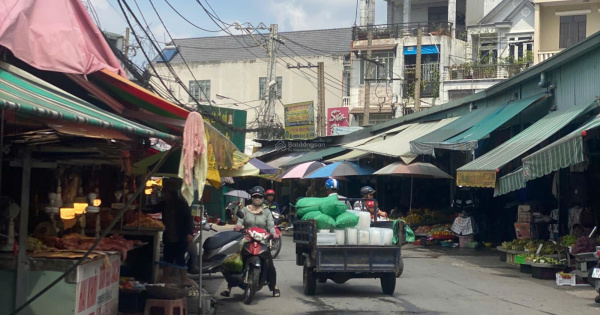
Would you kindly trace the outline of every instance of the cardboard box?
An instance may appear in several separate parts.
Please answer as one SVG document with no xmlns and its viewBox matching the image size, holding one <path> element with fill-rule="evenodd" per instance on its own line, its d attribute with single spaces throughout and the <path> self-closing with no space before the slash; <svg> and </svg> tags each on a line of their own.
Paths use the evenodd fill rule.
<svg viewBox="0 0 600 315">
<path fill-rule="evenodd" d="M 517 239 L 531 239 L 530 227 L 530 223 L 515 223 L 514 225 Z"/>
</svg>

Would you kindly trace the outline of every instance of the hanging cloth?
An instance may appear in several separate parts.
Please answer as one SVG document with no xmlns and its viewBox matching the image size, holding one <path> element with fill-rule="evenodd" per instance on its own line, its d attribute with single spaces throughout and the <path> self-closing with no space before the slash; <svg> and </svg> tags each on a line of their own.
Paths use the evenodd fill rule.
<svg viewBox="0 0 600 315">
<path fill-rule="evenodd" d="M 207 142 L 207 138 L 204 129 L 204 122 L 202 116 L 196 112 L 191 112 L 186 121 L 183 134 L 183 144 L 178 176 L 183 179 L 181 191 L 182 195 L 190 206 L 194 200 L 194 191 L 193 187 L 194 181 L 197 188 L 199 199 L 203 192 L 206 181 L 208 164 L 207 150 L 206 146 Z"/>
</svg>

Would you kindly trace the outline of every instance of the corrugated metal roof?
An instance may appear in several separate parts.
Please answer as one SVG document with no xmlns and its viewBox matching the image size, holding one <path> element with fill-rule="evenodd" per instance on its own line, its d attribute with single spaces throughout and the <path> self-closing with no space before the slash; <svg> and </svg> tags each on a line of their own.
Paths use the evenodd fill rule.
<svg viewBox="0 0 600 315">
<path fill-rule="evenodd" d="M 550 137 L 580 115 L 596 107 L 598 103 L 594 102 L 588 104 L 573 107 L 566 110 L 552 112 L 504 143 L 471 162 L 459 168 L 457 172 L 482 171 L 494 172 L 537 145 Z"/>
<path fill-rule="evenodd" d="M 352 149 L 372 141 L 385 140 L 385 137 L 389 135 L 394 135 L 403 130 L 409 127 L 415 125 L 413 124 L 406 124 L 389 130 L 385 132 L 372 136 L 364 138 L 348 143 L 344 144 L 343 147 L 346 148 Z"/>
<path fill-rule="evenodd" d="M 436 130 L 457 119 L 459 117 L 454 117 L 433 122 L 425 122 L 413 125 L 394 136 L 390 137 L 385 140 L 373 143 L 369 143 L 356 147 L 356 149 L 377 154 L 396 157 L 400 157 L 407 165 L 418 156 L 410 151 L 410 141 Z"/>
<path fill-rule="evenodd" d="M 281 166 L 287 162 L 291 161 L 300 157 L 304 155 L 309 152 L 291 152 L 289 153 L 274 159 L 270 160 L 265 160 L 265 162 L 274 167 L 281 168 Z"/>
<path fill-rule="evenodd" d="M 302 156 L 291 161 L 285 163 L 280 166 L 282 167 L 286 167 L 312 161 L 320 161 L 327 157 L 346 151 L 347 149 L 340 147 L 332 147 L 328 148 L 315 151 L 311 151 Z"/>
<path fill-rule="evenodd" d="M 214 62 L 232 60 L 250 60 L 267 57 L 266 52 L 248 35 L 237 35 L 235 36 L 223 36 L 175 39 L 174 41 L 180 52 L 171 60 L 171 64 L 183 63 L 183 58 L 187 63 L 196 62 Z M 278 47 L 278 54 L 284 58 L 286 54 L 292 56 L 341 55 L 349 54 L 352 41 L 352 28 L 339 28 L 337 29 L 314 30 L 287 32 L 280 32 L 279 36 L 285 43 Z"/>
</svg>

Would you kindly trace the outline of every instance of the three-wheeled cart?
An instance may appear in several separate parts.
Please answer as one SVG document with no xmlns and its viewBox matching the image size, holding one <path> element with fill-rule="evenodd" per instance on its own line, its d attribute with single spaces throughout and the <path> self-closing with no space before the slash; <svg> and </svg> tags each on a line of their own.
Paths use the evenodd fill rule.
<svg viewBox="0 0 600 315">
<path fill-rule="evenodd" d="M 303 286 L 305 295 L 314 295 L 317 282 L 324 283 L 329 279 L 338 284 L 342 284 L 352 278 L 380 278 L 383 293 L 390 295 L 394 293 L 397 279 L 403 272 L 404 266 L 401 254 L 401 245 L 403 244 L 404 226 L 401 221 L 401 239 L 397 245 L 383 246 L 359 245 L 335 245 L 321 246 L 317 245 L 317 226 L 314 220 L 296 221 L 294 225 L 293 239 L 296 244 L 296 264 L 303 267 Z"/>
</svg>

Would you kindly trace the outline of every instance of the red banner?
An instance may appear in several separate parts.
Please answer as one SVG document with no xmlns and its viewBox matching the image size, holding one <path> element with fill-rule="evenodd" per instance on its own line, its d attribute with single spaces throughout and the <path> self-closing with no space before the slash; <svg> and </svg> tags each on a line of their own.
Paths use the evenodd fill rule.
<svg viewBox="0 0 600 315">
<path fill-rule="evenodd" d="M 334 108 L 327 108 L 327 136 L 332 135 L 334 127 L 345 127 L 349 126 L 349 107 L 338 107 Z"/>
</svg>

